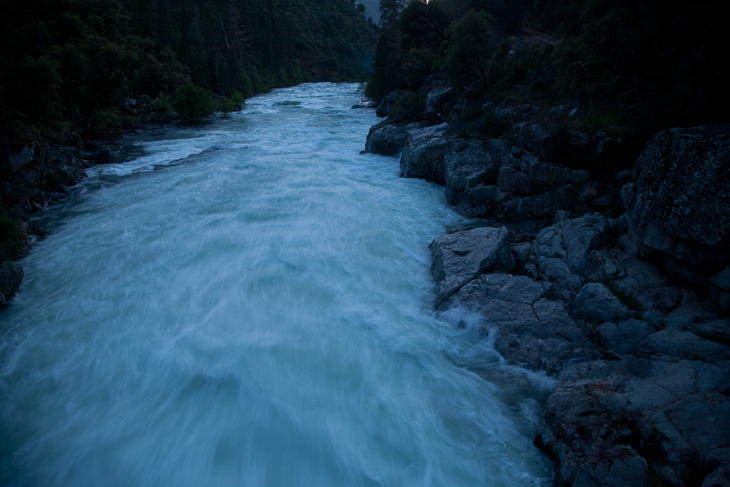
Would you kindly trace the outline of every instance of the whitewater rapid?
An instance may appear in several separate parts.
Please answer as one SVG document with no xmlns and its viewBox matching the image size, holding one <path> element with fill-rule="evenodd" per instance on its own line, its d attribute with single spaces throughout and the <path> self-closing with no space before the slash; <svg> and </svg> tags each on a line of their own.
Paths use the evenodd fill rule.
<svg viewBox="0 0 730 487">
<path fill-rule="evenodd" d="M 398 178 L 398 159 L 360 153 L 369 127 L 378 121 L 372 110 L 350 110 L 358 100 L 354 84 L 307 84 L 254 97 L 244 111 L 204 126 L 162 129 L 131 136 L 124 142 L 133 161 L 94 168 L 59 206 L 43 213 L 37 223 L 51 231 L 22 261 L 26 277 L 11 307 L 0 313 L 0 485 L 14 486 L 549 486 L 552 466 L 532 444 L 548 380 L 502 364 L 481 324 L 464 314 L 461 327 L 438 318 L 431 309 L 433 292 L 428 245 L 436 237 L 466 222 L 446 205 L 443 188 L 420 180 Z"/>
</svg>

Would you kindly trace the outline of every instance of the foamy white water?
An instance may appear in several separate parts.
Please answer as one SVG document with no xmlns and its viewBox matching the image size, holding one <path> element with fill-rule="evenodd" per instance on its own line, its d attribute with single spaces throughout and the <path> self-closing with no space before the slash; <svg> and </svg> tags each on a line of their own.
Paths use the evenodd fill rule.
<svg viewBox="0 0 730 487">
<path fill-rule="evenodd" d="M 437 319 L 431 310 L 430 241 L 463 221 L 446 206 L 443 188 L 418 180 L 398 178 L 398 159 L 360 154 L 369 127 L 378 121 L 373 112 L 349 109 L 357 100 L 356 85 L 308 84 L 249 99 L 246 111 L 207 126 L 164 130 L 130 139 L 141 156 L 130 163 L 96 168 L 62 205 L 42 216 L 54 231 L 23 260 L 26 277 L 12 307 L 0 313 L 0 484 L 10 486 L 548 486 L 552 467 L 532 444 L 539 398 L 546 386 L 541 378 L 504 367 L 476 322 L 462 329 Z"/>
</svg>

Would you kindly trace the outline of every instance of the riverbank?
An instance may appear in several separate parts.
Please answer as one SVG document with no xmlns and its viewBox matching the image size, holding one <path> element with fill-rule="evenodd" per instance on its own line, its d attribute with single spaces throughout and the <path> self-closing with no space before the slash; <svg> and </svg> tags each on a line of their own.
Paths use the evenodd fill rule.
<svg viewBox="0 0 730 487">
<path fill-rule="evenodd" d="M 24 140 L 6 141 L 0 145 L 0 210 L 4 234 L 0 246 L 0 309 L 7 307 L 20 286 L 24 275 L 22 267 L 15 261 L 27 254 L 35 241 L 45 237 L 46 231 L 28 223 L 35 214 L 56 204 L 68 193 L 69 189 L 87 177 L 86 170 L 94 166 L 120 163 L 126 159 L 118 150 L 119 141 L 128 136 L 142 131 L 175 127 L 179 122 L 173 121 L 172 115 L 154 118 L 147 113 L 136 114 L 130 107 L 123 130 L 110 139 L 84 141 L 77 138 L 75 146 L 44 140 L 30 135 Z"/>
<path fill-rule="evenodd" d="M 503 106 L 494 109 L 504 123 L 515 122 L 508 139 L 463 138 L 450 123 L 398 125 L 387 119 L 370 129 L 365 151 L 389 155 L 400 153 L 401 176 L 428 179 L 444 186 L 448 202 L 463 216 L 488 219 L 483 227 L 444 235 L 431 244 L 436 314 L 460 327 L 465 314 L 479 322 L 507 363 L 543 372 L 556 379 L 556 386 L 547 400 L 535 443 L 556 463 L 554 484 L 559 487 L 672 485 L 709 487 L 730 485 L 730 400 L 727 387 L 730 380 L 729 262 L 730 129 L 726 126 L 678 129 L 657 133 L 644 148 L 634 168 L 597 173 L 553 162 L 558 140 L 538 124 L 519 123 L 519 114 L 530 108 Z M 572 133 L 566 147 L 593 162 L 620 148 L 622 142 L 599 131 L 593 134 Z M 450 91 L 437 87 L 427 97 L 428 107 L 435 115 Z"/>
</svg>

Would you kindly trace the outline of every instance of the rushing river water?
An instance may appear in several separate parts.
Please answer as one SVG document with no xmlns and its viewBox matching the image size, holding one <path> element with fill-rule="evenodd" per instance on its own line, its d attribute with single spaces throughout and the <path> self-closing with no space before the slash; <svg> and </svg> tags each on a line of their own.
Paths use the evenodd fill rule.
<svg viewBox="0 0 730 487">
<path fill-rule="evenodd" d="M 26 277 L 13 305 L 0 313 L 0 484 L 7 486 L 420 486 L 548 486 L 552 468 L 532 444 L 545 379 L 502 366 L 487 337 L 468 316 L 459 317 L 468 325 L 461 328 L 437 318 L 431 309 L 433 287 L 428 246 L 432 239 L 465 222 L 446 205 L 443 188 L 418 180 L 398 178 L 398 159 L 360 154 L 369 127 L 378 121 L 372 110 L 351 110 L 357 85 L 309 84 L 249 99 L 246 111 L 202 127 L 166 129 L 136 136 L 128 141 L 138 158 L 124 164 L 96 167 L 60 206 L 41 216 L 52 235 L 37 244 L 23 261 Z"/>
</svg>

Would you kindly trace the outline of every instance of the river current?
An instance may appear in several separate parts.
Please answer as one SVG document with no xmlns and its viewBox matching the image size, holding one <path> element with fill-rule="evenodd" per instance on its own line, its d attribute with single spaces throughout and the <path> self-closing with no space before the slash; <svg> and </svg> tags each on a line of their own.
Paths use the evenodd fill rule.
<svg viewBox="0 0 730 487">
<path fill-rule="evenodd" d="M 361 153 L 369 127 L 379 121 L 372 110 L 350 110 L 358 100 L 354 84 L 305 84 L 249 99 L 246 110 L 205 126 L 162 129 L 136 135 L 126 141 L 132 161 L 94 168 L 61 204 L 38 217 L 51 232 L 22 261 L 26 277 L 11 307 L 0 313 L 0 484 L 7 486 L 396 486 L 550 486 L 552 466 L 533 445 L 541 400 L 549 386 L 547 379 L 503 365 L 479 321 L 465 314 L 439 318 L 432 310 L 433 289 L 428 244 L 448 230 L 468 223 L 446 205 L 443 188 L 421 180 L 399 178 L 398 158 Z"/>
</svg>

